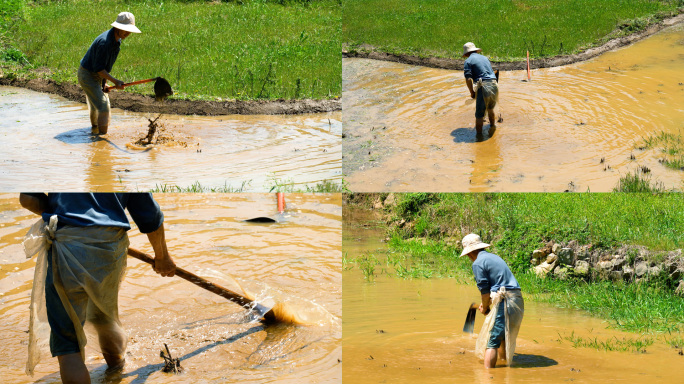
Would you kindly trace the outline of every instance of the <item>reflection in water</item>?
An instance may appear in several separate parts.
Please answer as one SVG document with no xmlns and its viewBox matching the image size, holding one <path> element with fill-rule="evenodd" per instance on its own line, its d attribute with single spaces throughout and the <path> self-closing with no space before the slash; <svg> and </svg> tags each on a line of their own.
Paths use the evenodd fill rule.
<svg viewBox="0 0 684 384">
<path fill-rule="evenodd" d="M 275 196 L 271 194 L 170 194 L 155 196 L 165 214 L 166 236 L 170 252 L 177 264 L 193 272 L 208 270 L 234 278 L 246 286 L 266 287 L 272 295 L 301 303 L 303 312 L 319 313 L 319 321 L 308 325 L 277 324 L 270 327 L 251 320 L 245 308 L 178 278 L 161 278 L 145 263 L 130 258 L 119 298 L 121 319 L 128 335 L 127 362 L 123 373 L 108 372 L 101 356 L 88 347 L 86 351 L 86 363 L 93 374 L 93 382 L 119 383 L 204 382 L 300 383 L 317 380 L 321 382 L 339 382 L 341 377 L 341 243 L 341 196 L 337 194 L 286 194 L 288 222 L 271 225 L 253 225 L 242 221 L 245 217 L 277 211 Z M 47 357 L 38 364 L 35 378 L 24 375 L 27 352 L 25 331 L 28 327 L 28 305 L 35 261 L 24 259 L 21 243 L 23 236 L 37 217 L 20 207 L 15 193 L 0 196 L 0 336 L 5 342 L 0 348 L 0 378 L 3 383 L 59 383 L 57 360 Z M 179 357 L 186 372 L 178 376 L 159 372 L 163 364 L 159 354 L 165 342 L 174 357 Z M 132 247 L 151 253 L 145 236 L 135 229 L 129 232 Z"/>
<path fill-rule="evenodd" d="M 343 72 L 345 151 L 344 171 L 353 191 L 565 191 L 570 183 L 581 191 L 610 191 L 621 176 L 643 165 L 651 169 L 653 175 L 668 187 L 681 188 L 684 174 L 659 164 L 657 152 L 635 150 L 635 144 L 645 137 L 664 131 L 678 135 L 684 127 L 684 77 L 681 69 L 684 65 L 684 25 L 678 25 L 628 47 L 602 55 L 590 61 L 562 67 L 534 70 L 531 83 L 520 81 L 526 77 L 523 71 L 502 72 L 500 79 L 500 101 L 496 111 L 504 117 L 492 139 L 475 144 L 474 105 L 463 83 L 462 72 L 419 67 L 364 59 L 343 59 Z M 490 177 L 479 177 L 480 172 L 494 172 Z M 478 169 L 465 179 L 472 166 Z"/>
<path fill-rule="evenodd" d="M 650 346 L 647 353 L 613 352 L 574 346 L 563 338 L 573 334 L 588 339 L 639 338 L 639 335 L 607 329 L 603 321 L 590 317 L 579 311 L 552 307 L 529 299 L 525 303 L 525 313 L 512 366 L 486 370 L 474 352 L 477 335 L 461 332 L 470 302 L 480 302 L 479 293 L 474 284 L 464 285 L 452 279 L 400 279 L 379 272 L 386 266 L 383 255 L 388 254 L 383 231 L 365 223 L 379 219 L 364 211 L 344 209 L 343 247 L 347 258 L 353 259 L 362 255 L 374 255 L 380 260 L 375 279 L 369 282 L 356 267 L 343 270 L 344 297 L 343 302 L 344 321 L 343 350 L 344 355 L 343 382 L 364 383 L 551 383 L 571 381 L 586 383 L 625 382 L 679 382 L 684 371 L 677 350 L 659 341 Z M 478 313 L 475 322 L 475 332 L 480 332 L 484 317 Z"/>
<path fill-rule="evenodd" d="M 198 182 L 206 188 L 243 187 L 248 191 L 269 191 L 275 179 L 292 182 L 299 186 L 316 184 L 324 180 L 339 180 L 341 176 L 341 112 L 303 115 L 249 116 L 232 115 L 215 117 L 164 115 L 159 119 L 170 142 L 150 150 L 127 149 L 127 145 L 147 135 L 149 114 L 116 111 L 108 134 L 99 139 L 90 135 L 87 106 L 60 97 L 12 87 L 0 87 L 0 130 L 3 134 L 3 150 L 0 154 L 0 174 L 3 180 L 3 191 L 43 190 L 45 181 L 51 186 L 50 190 L 72 191 L 95 190 L 101 191 L 146 190 L 162 185 L 188 187 Z M 37 174 L 46 176 L 39 180 Z"/>
</svg>

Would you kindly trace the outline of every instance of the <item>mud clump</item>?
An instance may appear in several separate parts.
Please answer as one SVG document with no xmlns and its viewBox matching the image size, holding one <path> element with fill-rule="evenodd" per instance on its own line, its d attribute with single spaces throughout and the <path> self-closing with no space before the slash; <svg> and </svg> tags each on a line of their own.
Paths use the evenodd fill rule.
<svg viewBox="0 0 684 384">
<path fill-rule="evenodd" d="M 147 120 L 149 121 L 147 134 L 143 137 L 129 144 L 128 147 L 135 149 L 149 149 L 150 147 L 163 145 L 169 147 L 178 147 L 187 148 L 189 145 L 188 140 L 193 141 L 188 137 L 181 137 L 180 134 L 172 132 L 172 128 L 160 121 L 162 114 L 159 114 L 156 118 Z M 199 143 L 195 144 L 199 147 Z"/>
<path fill-rule="evenodd" d="M 142 138 L 135 142 L 135 145 L 142 146 L 146 146 L 152 144 L 155 134 L 159 126 L 157 122 L 162 115 L 163 114 L 159 114 L 154 120 L 148 119 L 149 122 L 147 135 L 143 138 Z"/>
</svg>

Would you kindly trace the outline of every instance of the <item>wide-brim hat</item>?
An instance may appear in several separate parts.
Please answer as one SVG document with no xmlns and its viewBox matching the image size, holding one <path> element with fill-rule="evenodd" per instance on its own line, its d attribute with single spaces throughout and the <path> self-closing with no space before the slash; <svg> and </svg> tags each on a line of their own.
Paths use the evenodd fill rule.
<svg viewBox="0 0 684 384">
<path fill-rule="evenodd" d="M 463 47 L 463 56 L 467 55 L 469 53 L 474 52 L 478 52 L 478 53 L 482 51 L 482 49 L 476 47 L 474 43 L 470 42 L 467 42 Z"/>
<path fill-rule="evenodd" d="M 486 248 L 490 246 L 490 244 L 484 243 L 481 239 L 479 235 L 475 234 L 468 234 L 462 239 L 463 250 L 460 256 L 461 257 L 468 254 L 473 251 Z"/>
<path fill-rule="evenodd" d="M 142 33 L 135 25 L 135 18 L 133 14 L 129 12 L 121 12 L 117 17 L 116 21 L 110 25 L 114 27 L 126 31 L 134 33 Z"/>
</svg>

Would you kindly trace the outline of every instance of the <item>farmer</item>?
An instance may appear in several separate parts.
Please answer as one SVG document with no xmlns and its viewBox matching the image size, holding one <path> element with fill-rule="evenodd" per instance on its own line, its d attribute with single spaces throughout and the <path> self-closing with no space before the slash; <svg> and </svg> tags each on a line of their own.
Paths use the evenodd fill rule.
<svg viewBox="0 0 684 384">
<path fill-rule="evenodd" d="M 482 242 L 480 237 L 476 234 L 469 234 L 462 239 L 463 250 L 461 256 L 467 255 L 469 259 L 473 262 L 472 267 L 477 286 L 480 291 L 482 299 L 479 310 L 486 318 L 476 344 L 476 351 L 479 357 L 484 359 L 484 367 L 489 368 L 494 368 L 499 355 L 510 364 L 515 348 L 515 342 L 524 312 L 524 304 L 519 285 L 504 260 L 493 254 L 483 250 L 491 245 Z"/>
<path fill-rule="evenodd" d="M 479 53 L 483 50 L 476 47 L 474 43 L 468 41 L 463 48 L 463 55 L 466 59 L 464 63 L 464 75 L 466 79 L 466 84 L 470 92 L 471 98 L 476 98 L 476 109 L 475 113 L 476 121 L 476 129 L 477 135 L 482 135 L 482 131 L 485 112 L 488 114 L 490 125 L 490 132 L 493 132 L 496 128 L 494 108 L 498 100 L 498 92 L 497 79 L 489 60 L 484 56 Z"/>
<path fill-rule="evenodd" d="M 28 257 L 38 253 L 32 296 L 29 335 L 29 358 L 25 372 L 32 374 L 39 357 L 34 355 L 41 327 L 40 319 L 47 317 L 50 331 L 49 344 L 52 356 L 58 358 L 61 378 L 64 383 L 90 383 L 90 377 L 84 361 L 84 348 L 86 341 L 83 326 L 86 320 L 93 325 L 105 360 L 110 370 L 123 369 L 127 336 L 120 323 L 118 313 L 118 291 L 125 272 L 128 241 L 127 231 L 131 228 L 125 213 L 126 208 L 142 233 L 146 233 L 155 253 L 154 271 L 163 276 L 174 276 L 175 265 L 167 250 L 163 224 L 164 215 L 150 193 L 21 193 L 20 202 L 23 207 L 43 217 L 31 229 L 23 242 Z"/>
<path fill-rule="evenodd" d="M 104 32 L 96 38 L 80 62 L 78 73 L 78 80 L 80 85 L 85 93 L 90 112 L 90 117 L 93 134 L 106 134 L 108 130 L 110 111 L 110 105 L 108 95 L 103 90 L 107 80 L 113 83 L 116 89 L 123 89 L 123 81 L 113 77 L 110 73 L 118 55 L 122 41 L 132 33 L 142 33 L 135 25 L 135 16 L 129 12 L 121 12 L 112 24 L 113 28 Z"/>
</svg>

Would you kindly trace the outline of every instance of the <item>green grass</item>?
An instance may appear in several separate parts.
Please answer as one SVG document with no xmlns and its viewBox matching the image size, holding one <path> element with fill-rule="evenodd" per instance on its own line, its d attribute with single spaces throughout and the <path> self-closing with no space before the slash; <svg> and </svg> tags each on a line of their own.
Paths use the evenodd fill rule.
<svg viewBox="0 0 684 384">
<path fill-rule="evenodd" d="M 516 277 L 524 291 L 538 301 L 545 302 L 558 306 L 579 309 L 601 318 L 607 319 L 613 327 L 624 330 L 639 332 L 684 332 L 684 300 L 672 294 L 672 290 L 662 281 L 656 281 L 649 284 L 630 284 L 619 282 L 600 281 L 589 283 L 579 280 L 570 280 L 542 279 L 531 273 L 517 273 Z"/>
<path fill-rule="evenodd" d="M 616 192 L 659 193 L 665 192 L 665 187 L 663 183 L 658 181 L 651 181 L 650 169 L 643 166 L 633 172 L 629 172 L 625 175 L 620 177 L 618 184 L 613 191 Z"/>
<path fill-rule="evenodd" d="M 362 44 L 369 44 L 384 52 L 431 57 L 461 58 L 463 44 L 471 40 L 495 61 L 523 60 L 528 49 L 532 57 L 540 57 L 580 52 L 590 46 L 602 43 L 608 38 L 640 30 L 668 15 L 677 13 L 684 4 L 682 0 L 657 1 L 647 0 L 599 1 L 593 0 L 496 0 L 477 2 L 462 0 L 346 0 L 343 4 L 343 40 L 352 49 Z"/>
<path fill-rule="evenodd" d="M 625 330 L 643 332 L 684 332 L 684 300 L 673 293 L 673 281 L 666 274 L 638 284 L 595 280 L 539 278 L 529 271 L 531 252 L 549 241 L 566 243 L 574 239 L 579 244 L 591 244 L 593 249 L 613 249 L 625 245 L 645 246 L 654 251 L 671 250 L 684 247 L 684 198 L 678 193 L 650 194 L 598 193 L 572 194 L 445 194 L 408 193 L 396 195 L 396 205 L 386 209 L 389 223 L 390 248 L 384 258 L 378 258 L 377 268 L 390 275 L 407 278 L 454 278 L 460 281 L 472 283 L 471 263 L 465 258 L 459 258 L 461 237 L 472 232 L 479 233 L 485 242 L 492 244 L 491 250 L 504 258 L 512 268 L 525 293 L 536 300 L 563 307 L 579 309 L 609 321 L 612 326 Z M 378 195 L 345 197 L 345 202 L 350 205 L 366 205 Z M 630 345 L 640 347 L 639 342 L 604 342 L 603 348 L 622 348 Z M 676 336 L 671 338 L 673 346 L 682 340 Z M 635 255 L 627 255 L 632 262 Z"/>
<path fill-rule="evenodd" d="M 609 338 L 602 340 L 597 337 L 592 338 L 586 337 L 586 338 L 576 335 L 573 330 L 570 335 L 562 336 L 559 332 L 557 341 L 560 343 L 567 341 L 571 343 L 574 348 L 585 347 L 606 351 L 628 351 L 640 353 L 647 353 L 646 347 L 651 346 L 656 339 L 647 337 L 633 338 L 624 337 L 620 339 L 616 337 Z"/>
<path fill-rule="evenodd" d="M 182 187 L 177 185 L 159 184 L 155 184 L 155 187 L 149 191 L 153 193 L 209 193 L 207 192 L 216 193 L 236 193 L 245 192 L 243 191 L 250 186 L 250 182 L 244 182 L 238 187 L 233 187 L 226 184 L 220 187 L 210 187 L 202 186 L 200 182 L 198 181 L 187 187 Z"/>
<path fill-rule="evenodd" d="M 679 170 L 684 170 L 684 139 L 681 133 L 676 134 L 662 132 L 645 138 L 642 142 L 634 146 L 641 150 L 654 149 L 658 150 L 661 155 L 659 162 L 669 168 Z"/>
<path fill-rule="evenodd" d="M 338 0 L 294 1 L 282 5 L 274 1 L 245 0 L 239 3 L 170 0 L 162 2 L 140 0 L 96 2 L 78 0 L 54 2 L 42 1 L 23 6 L 23 1 L 12 0 L 11 4 L 2 7 L 14 7 L 13 23 L 5 23 L 5 44 L 19 50 L 33 66 L 50 68 L 54 80 L 76 83 L 77 65 L 95 37 L 107 29 L 118 13 L 124 9 L 135 13 L 136 24 L 144 33 L 133 35 L 124 41 L 112 74 L 121 80 L 130 81 L 160 76 L 168 80 L 179 98 L 194 99 L 322 99 L 339 97 L 341 93 L 341 70 L 340 43 L 341 7 Z M 134 92 L 151 93 L 142 86 L 129 88 Z"/>
<path fill-rule="evenodd" d="M 217 187 L 204 186 L 198 181 L 188 186 L 184 186 L 164 184 L 157 184 L 149 191 L 153 193 L 235 193 L 244 192 L 250 188 L 251 181 L 243 181 L 237 188 L 227 184 Z M 333 181 L 325 180 L 312 186 L 306 185 L 300 187 L 296 186 L 291 179 L 285 180 L 273 177 L 270 182 L 273 185 L 264 187 L 271 192 L 305 193 L 340 193 L 343 189 L 344 184 L 338 184 Z M 120 180 L 120 184 L 124 183 Z"/>
</svg>

